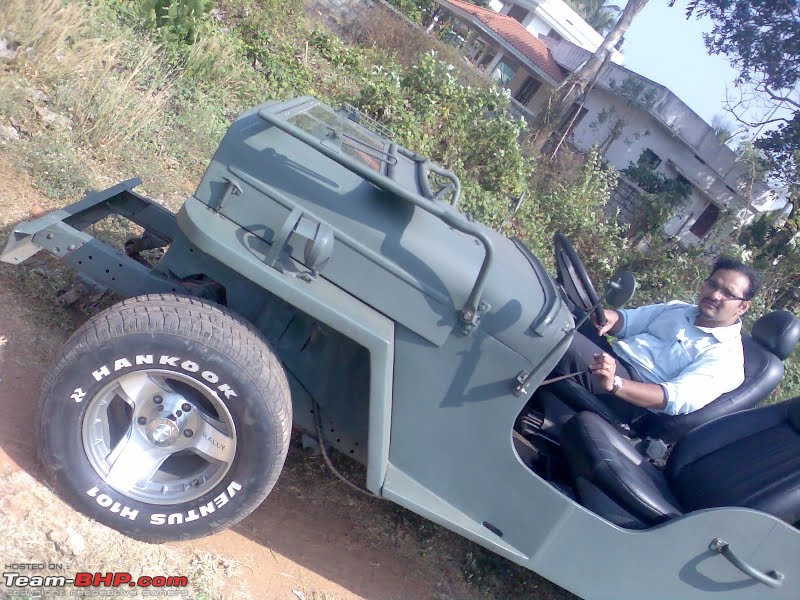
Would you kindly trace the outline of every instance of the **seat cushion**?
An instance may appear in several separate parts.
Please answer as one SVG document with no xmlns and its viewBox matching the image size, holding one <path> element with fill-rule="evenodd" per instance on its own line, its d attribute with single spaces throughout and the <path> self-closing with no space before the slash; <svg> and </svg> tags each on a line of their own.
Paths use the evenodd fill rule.
<svg viewBox="0 0 800 600">
<path fill-rule="evenodd" d="M 616 425 L 622 424 L 626 422 L 625 416 L 617 412 L 610 404 L 606 403 L 586 389 L 575 382 L 568 380 L 561 380 L 547 385 L 546 389 L 557 397 L 572 410 L 576 412 L 589 411 L 600 415 L 607 421 Z"/>
<path fill-rule="evenodd" d="M 646 458 L 633 448 L 630 441 L 601 417 L 591 412 L 581 412 L 566 423 L 562 430 L 561 447 L 572 473 L 583 506 L 616 523 L 617 510 L 609 510 L 610 506 L 617 506 L 646 526 L 653 526 L 682 514 L 682 508 L 669 489 L 666 479 L 661 472 L 650 465 Z M 597 491 L 602 492 L 611 502 L 598 501 Z M 591 489 L 592 495 L 581 492 Z"/>
<path fill-rule="evenodd" d="M 686 511 L 719 506 L 742 506 L 767 512 L 790 523 L 800 520 L 800 433 L 791 422 L 800 409 L 800 398 L 785 402 L 734 414 L 707 424 L 693 431 L 679 442 L 669 459 L 665 473 L 671 489 Z"/>
</svg>

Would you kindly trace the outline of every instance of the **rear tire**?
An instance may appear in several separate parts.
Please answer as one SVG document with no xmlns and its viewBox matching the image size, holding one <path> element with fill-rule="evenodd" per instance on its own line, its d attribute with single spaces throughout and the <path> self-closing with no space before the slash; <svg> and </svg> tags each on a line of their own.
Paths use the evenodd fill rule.
<svg viewBox="0 0 800 600">
<path fill-rule="evenodd" d="M 172 295 L 151 295 L 130 299 L 115 305 L 91 319 L 69 339 L 44 383 L 37 417 L 40 458 L 57 489 L 77 510 L 131 537 L 151 542 L 195 538 L 232 526 L 257 507 L 274 486 L 286 458 L 291 430 L 291 399 L 285 373 L 267 342 L 245 321 L 217 305 L 194 298 Z"/>
</svg>

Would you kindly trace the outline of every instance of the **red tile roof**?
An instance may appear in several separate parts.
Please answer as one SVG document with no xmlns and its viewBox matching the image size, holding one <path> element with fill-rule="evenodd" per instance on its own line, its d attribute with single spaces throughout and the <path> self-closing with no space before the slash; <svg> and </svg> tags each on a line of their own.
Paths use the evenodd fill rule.
<svg viewBox="0 0 800 600">
<path fill-rule="evenodd" d="M 555 81 L 560 83 L 566 76 L 563 70 L 555 61 L 546 45 L 522 26 L 519 22 L 512 18 L 478 6 L 459 0 L 444 0 L 442 4 L 448 4 L 474 16 L 496 34 L 519 52 Z"/>
</svg>

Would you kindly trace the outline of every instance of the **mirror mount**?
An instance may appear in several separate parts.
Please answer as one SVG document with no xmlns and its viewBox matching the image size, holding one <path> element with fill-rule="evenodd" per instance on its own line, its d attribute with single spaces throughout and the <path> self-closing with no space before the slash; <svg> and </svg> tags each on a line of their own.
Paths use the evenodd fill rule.
<svg viewBox="0 0 800 600">
<path fill-rule="evenodd" d="M 632 273 L 628 271 L 618 270 L 610 279 L 605 288 L 603 297 L 606 304 L 611 308 L 618 309 L 626 305 L 633 297 L 637 288 L 637 283 Z"/>
</svg>

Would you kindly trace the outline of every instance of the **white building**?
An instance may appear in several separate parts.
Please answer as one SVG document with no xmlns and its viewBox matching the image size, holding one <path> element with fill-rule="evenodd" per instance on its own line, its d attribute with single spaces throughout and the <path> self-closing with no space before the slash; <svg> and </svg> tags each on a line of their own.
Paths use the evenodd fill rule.
<svg viewBox="0 0 800 600">
<path fill-rule="evenodd" d="M 554 39 L 563 39 L 593 53 L 599 48 L 605 38 L 596 31 L 576 12 L 566 3 L 562 0 L 521 0 L 509 1 L 491 0 L 490 8 L 500 14 L 509 16 L 520 22 L 525 29 L 537 38 L 547 36 Z M 623 56 L 620 52 L 614 51 L 611 60 L 618 64 L 624 64 Z"/>
<path fill-rule="evenodd" d="M 583 106 L 585 113 L 573 130 L 572 144 L 584 150 L 595 144 L 600 145 L 606 159 L 620 169 L 638 161 L 641 156 L 658 165 L 657 171 L 672 177 L 684 177 L 692 186 L 692 194 L 686 209 L 672 219 L 665 228 L 667 234 L 676 236 L 688 243 L 694 243 L 705 236 L 724 210 L 733 211 L 738 221 L 749 222 L 755 215 L 772 207 L 775 193 L 762 182 L 750 182 L 732 150 L 722 143 L 710 126 L 667 88 L 619 65 L 609 64 L 602 72 Z M 589 53 L 567 42 L 546 39 L 547 44 L 555 61 L 569 72 L 575 70 L 589 58 Z M 621 93 L 620 87 L 627 82 L 629 89 L 642 90 L 640 97 L 646 96 L 646 102 L 634 107 Z M 599 115 L 611 115 L 603 119 Z M 618 124 L 617 131 L 611 131 Z"/>
<path fill-rule="evenodd" d="M 686 205 L 666 223 L 665 231 L 688 245 L 710 236 L 724 236 L 730 232 L 713 225 L 723 222 L 722 216 L 730 212 L 738 222 L 749 222 L 757 213 L 772 209 L 775 194 L 764 183 L 748 181 L 732 150 L 719 140 L 713 129 L 667 88 L 611 61 L 606 65 L 581 105 L 577 107 L 564 140 L 584 152 L 597 145 L 606 159 L 620 171 L 643 159 L 667 177 L 683 179 L 691 185 L 691 195 Z M 588 60 L 603 38 L 592 30 L 594 38 L 584 31 L 589 26 L 560 0 L 525 0 L 492 3 L 505 15 L 458 0 L 437 0 L 456 20 L 456 27 L 466 40 L 463 46 L 464 56 L 510 91 L 513 106 L 519 114 L 531 118 L 541 110 L 551 91 Z M 621 183 L 612 201 L 624 221 L 635 222 L 640 191 L 634 182 L 621 176 Z M 555 15 L 563 18 L 560 30 L 553 27 Z M 542 7 L 556 7 L 545 13 Z M 540 32 L 551 26 L 544 36 Z"/>
</svg>

